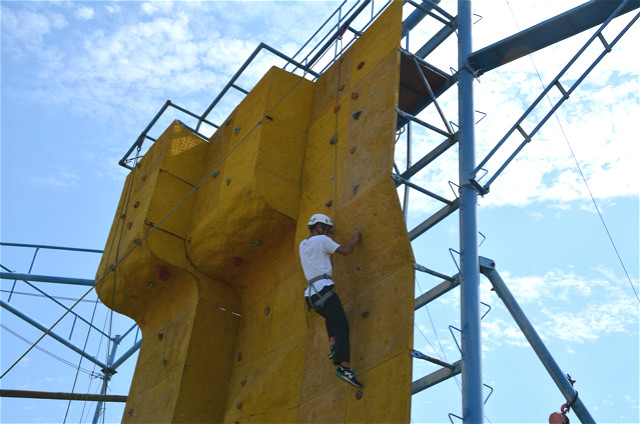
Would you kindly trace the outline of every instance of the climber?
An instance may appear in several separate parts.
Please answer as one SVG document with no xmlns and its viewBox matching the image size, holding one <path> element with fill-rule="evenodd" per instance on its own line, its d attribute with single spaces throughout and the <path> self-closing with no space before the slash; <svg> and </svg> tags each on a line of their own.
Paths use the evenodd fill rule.
<svg viewBox="0 0 640 424">
<path fill-rule="evenodd" d="M 360 239 L 360 234 L 357 230 L 352 233 L 351 242 L 346 245 L 340 245 L 328 236 L 333 234 L 333 222 L 328 216 L 321 214 L 315 214 L 310 218 L 308 225 L 310 232 L 310 236 L 299 244 L 299 251 L 302 268 L 308 282 L 305 292 L 305 298 L 308 308 L 313 310 L 324 318 L 330 345 L 329 359 L 339 366 L 335 373 L 339 378 L 358 388 L 363 388 L 362 384 L 358 381 L 355 371 L 350 368 L 349 324 L 341 302 L 334 290 L 334 283 L 331 278 L 332 269 L 331 256 L 335 251 L 345 256 L 350 254 L 355 248 Z"/>
</svg>

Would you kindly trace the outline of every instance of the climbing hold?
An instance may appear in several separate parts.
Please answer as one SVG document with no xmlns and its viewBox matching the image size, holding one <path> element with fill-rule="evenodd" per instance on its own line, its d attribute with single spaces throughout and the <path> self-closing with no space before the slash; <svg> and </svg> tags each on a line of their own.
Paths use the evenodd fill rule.
<svg viewBox="0 0 640 424">
<path fill-rule="evenodd" d="M 137 208 L 139 206 L 140 202 L 138 201 L 136 201 L 133 206 L 135 208 Z"/>
<path fill-rule="evenodd" d="M 141 180 L 144 181 L 146 180 L 146 174 L 142 174 L 141 176 Z"/>
<path fill-rule="evenodd" d="M 226 177 L 225 182 L 227 186 L 230 185 L 231 180 L 229 179 L 231 178 L 227 178 Z"/>
<path fill-rule="evenodd" d="M 338 105 L 334 106 L 333 112 L 336 113 L 339 111 L 340 107 L 339 103 Z"/>
<path fill-rule="evenodd" d="M 121 214 L 120 219 L 124 220 L 126 218 L 126 214 L 122 213 L 124 214 Z"/>
<path fill-rule="evenodd" d="M 128 416 L 132 416 L 134 411 L 134 410 L 135 409 L 131 408 L 127 410 L 127 414 Z"/>
<path fill-rule="evenodd" d="M 350 154 L 354 154 L 357 149 L 355 146 L 350 149 Z"/>
<path fill-rule="evenodd" d="M 264 312 L 265 316 L 268 315 L 269 315 L 270 311 L 270 307 L 268 306 L 264 308 Z"/>
<path fill-rule="evenodd" d="M 216 178 L 219 174 L 219 173 L 220 172 L 216 171 L 212 173 L 211 176 L 212 178 Z"/>
<path fill-rule="evenodd" d="M 339 88 L 339 91 L 341 91 L 345 88 L 345 84 L 341 84 Z"/>
<path fill-rule="evenodd" d="M 233 265 L 235 266 L 239 266 L 243 264 L 243 259 L 239 257 L 234 257 L 232 261 Z"/>
<path fill-rule="evenodd" d="M 255 246 L 259 246 L 261 244 L 261 240 L 254 240 L 253 242 L 252 240 L 252 245 Z"/>
<path fill-rule="evenodd" d="M 162 365 L 165 366 L 166 366 L 166 365 L 168 362 L 168 360 L 164 358 L 162 360 Z"/>
<path fill-rule="evenodd" d="M 233 131 L 234 135 L 235 135 L 239 132 L 240 128 L 239 126 L 237 127 L 235 127 Z"/>
<path fill-rule="evenodd" d="M 237 408 L 240 409 L 242 408 L 243 404 L 242 402 L 238 402 L 236 405 Z"/>
<path fill-rule="evenodd" d="M 239 352 L 237 355 L 237 361 L 241 361 L 243 356 L 242 352 Z"/>
<path fill-rule="evenodd" d="M 132 222 L 128 222 L 127 224 L 127 228 L 129 231 L 132 227 L 133 222 L 132 224 Z"/>
<path fill-rule="evenodd" d="M 162 265 L 158 265 L 156 268 L 156 274 L 159 279 L 163 281 L 164 281 L 168 280 L 170 275 L 169 274 L 168 270 L 163 266 Z"/>
<path fill-rule="evenodd" d="M 332 145 L 337 143 L 337 137 L 335 134 L 330 140 L 330 144 L 332 144 Z"/>
<path fill-rule="evenodd" d="M 333 200 L 330 200 L 326 202 L 325 205 L 326 207 L 330 207 L 333 203 Z"/>
<path fill-rule="evenodd" d="M 163 338 L 163 333 L 158 333 L 157 338 L 158 336 L 158 340 L 162 340 Z"/>
<path fill-rule="evenodd" d="M 244 386 L 247 382 L 247 381 L 248 380 L 244 379 L 239 383 Z"/>
<path fill-rule="evenodd" d="M 360 62 L 357 66 L 357 68 L 358 70 L 362 68 L 364 66 L 365 62 Z"/>
<path fill-rule="evenodd" d="M 351 95 L 351 98 L 355 100 L 356 99 L 358 99 L 358 94 L 357 92 L 353 92 Z"/>
<path fill-rule="evenodd" d="M 368 309 L 366 309 L 361 312 L 361 316 L 364 318 L 366 318 L 370 313 Z"/>
<path fill-rule="evenodd" d="M 232 120 L 232 117 L 229 117 L 224 123 L 224 125 L 229 125 Z"/>
<path fill-rule="evenodd" d="M 357 112 L 353 114 L 353 118 L 356 120 L 358 120 L 360 115 L 361 115 L 362 111 L 357 111 Z"/>
<path fill-rule="evenodd" d="M 356 390 L 355 396 L 357 400 L 360 400 L 363 396 L 363 392 L 359 390 L 357 392 Z"/>
<path fill-rule="evenodd" d="M 130 295 L 130 298 L 135 300 L 139 298 L 138 297 L 137 295 Z"/>
<path fill-rule="evenodd" d="M 134 244 L 138 244 L 140 241 L 139 239 L 135 238 L 133 240 Z"/>
<path fill-rule="evenodd" d="M 151 288 L 155 285 L 151 282 L 147 282 L 147 287 L 149 288 Z"/>
<path fill-rule="evenodd" d="M 352 194 L 355 196 L 358 190 L 359 186 L 359 184 L 358 184 L 351 186 L 352 192 Z"/>
</svg>

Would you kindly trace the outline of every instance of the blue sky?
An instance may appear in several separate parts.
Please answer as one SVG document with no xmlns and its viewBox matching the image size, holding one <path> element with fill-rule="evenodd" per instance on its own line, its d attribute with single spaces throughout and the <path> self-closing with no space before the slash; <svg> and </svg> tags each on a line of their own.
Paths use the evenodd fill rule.
<svg viewBox="0 0 640 424">
<path fill-rule="evenodd" d="M 1 241 L 103 249 L 127 171 L 116 164 L 167 98 L 197 113 L 202 113 L 261 40 L 291 56 L 333 12 L 338 2 L 46 2 L 2 2 L 1 111 Z M 638 67 L 632 62 L 640 37 L 637 23 L 499 178 L 479 204 L 479 229 L 485 238 L 479 253 L 496 261 L 496 267 L 563 370 L 571 375 L 586 406 L 598 422 L 639 422 L 639 342 L 638 293 L 639 257 L 639 180 L 635 177 L 639 155 L 637 128 L 640 86 Z M 483 379 L 494 389 L 485 407 L 487 422 L 543 422 L 565 402 L 497 297 L 482 278 L 482 300 L 492 307 L 483 321 Z M 475 107 L 485 118 L 477 124 L 478 160 L 495 144 L 592 33 L 588 32 L 483 75 L 476 85 Z M 582 3 L 578 1 L 538 2 L 474 1 L 474 11 L 483 17 L 473 26 L 475 50 Z M 2 388 L 71 392 L 98 391 L 100 380 L 67 365 L 35 349 L 2 380 Z M 459 327 L 458 290 L 416 313 L 415 349 L 453 362 L 460 357 L 448 325 Z M 459 251 L 456 215 L 451 217 L 413 243 L 417 262 L 447 275 L 458 272 L 449 248 Z M 459 378 L 413 396 L 412 422 L 448 422 L 448 413 L 462 415 Z M 32 273 L 92 279 L 98 266 L 99 254 L 39 251 Z M 63 422 L 68 407 L 64 401 L 2 399 L 1 422 Z M 3 371 L 29 347 L 4 327 L 34 342 L 41 333 L 2 310 L 2 367 Z M 448 198 L 454 197 L 448 181 L 457 182 L 457 162 L 453 151 L 416 176 L 413 181 Z M 39 297 L 14 294 L 11 303 L 47 326 L 56 321 L 65 310 Z M 121 335 L 133 322 L 82 301 L 77 312 L 100 327 Z M 87 338 L 87 326 L 67 316 L 57 328 L 66 336 L 73 330 L 72 341 L 104 358 L 107 346 L 93 333 Z M 408 228 L 412 229 L 439 207 L 420 194 L 411 192 Z M 33 250 L 2 247 L 2 265 L 18 272 L 28 272 Z M 446 71 L 457 66 L 454 37 L 426 60 Z M 110 386 L 110 394 L 126 394 L 136 358 L 121 368 Z M 72 402 L 66 422 L 91 422 L 95 405 Z M 249 89 L 271 63 L 282 64 L 264 54 L 240 82 Z M 441 140 L 416 129 L 414 161 Z M 52 295 L 78 299 L 86 290 L 78 287 L 37 285 Z M 573 154 L 578 161 L 626 270 L 622 268 L 576 165 Z M 414 48 L 440 25 L 427 20 L 411 34 L 410 47 Z M 78 365 L 78 356 L 47 338 L 38 345 Z M 440 98 L 448 119 L 456 122 L 455 88 Z M 417 275 L 416 296 L 441 282 L 421 272 Z M 106 422 L 119 422 L 124 406 L 115 403 L 107 408 Z M 434 366 L 414 360 L 414 379 L 436 370 Z M 221 121 L 239 99 L 231 96 L 213 118 Z M 159 122 L 150 135 L 158 136 L 170 120 L 184 117 L 176 113 Z M 402 170 L 406 155 L 399 142 L 395 159 Z M 456 1 L 443 0 L 440 5 L 455 16 Z M 2 299 L 6 301 L 13 282 L 2 280 Z M 123 353 L 135 341 L 133 332 L 117 350 Z M 36 291 L 19 281 L 15 291 L 32 294 Z M 441 125 L 429 109 L 420 118 Z M 606 35 L 611 41 L 622 17 Z M 486 166 L 490 173 L 498 167 L 500 159 Z M 90 372 L 94 365 L 84 360 L 81 367 Z M 567 85 L 577 76 L 570 72 L 565 79 Z M 599 49 L 591 49 L 586 66 Z"/>
</svg>

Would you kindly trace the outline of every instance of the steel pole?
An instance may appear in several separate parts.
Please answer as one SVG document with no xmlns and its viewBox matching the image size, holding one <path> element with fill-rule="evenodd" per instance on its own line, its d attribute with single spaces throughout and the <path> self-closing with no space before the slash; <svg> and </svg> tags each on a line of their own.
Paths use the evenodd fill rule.
<svg viewBox="0 0 640 424">
<path fill-rule="evenodd" d="M 102 368 L 106 368 L 107 366 L 96 358 L 88 354 L 63 337 L 54 332 L 39 322 L 8 303 L 0 299 L 0 307 L 2 307 L 43 332 L 74 351 L 85 358 Z"/>
<path fill-rule="evenodd" d="M 121 336 L 116 334 L 113 344 L 110 356 L 107 359 L 108 367 L 103 370 L 104 374 L 103 384 L 101 391 L 101 395 L 106 395 L 108 384 L 115 371 L 112 367 L 115 358 L 115 354 L 118 346 L 121 340 Z M 99 400 L 95 411 L 93 420 L 93 424 L 98 424 L 100 416 L 102 413 L 104 402 L 103 400 Z"/>
<path fill-rule="evenodd" d="M 582 423 L 595 423 L 589 412 L 578 395 L 578 394 L 562 371 L 515 299 L 499 274 L 495 269 L 495 263 L 489 259 L 482 258 L 482 265 L 481 269 L 483 273 L 489 280 L 521 330 L 567 401 L 572 404 L 573 411 Z"/>
<path fill-rule="evenodd" d="M 458 0 L 458 23 L 459 27 L 458 46 L 458 67 L 459 73 L 458 88 L 460 129 L 459 134 L 460 236 L 461 262 L 461 313 L 462 335 L 462 406 L 464 423 L 483 423 L 483 398 L 481 353 L 480 300 L 479 288 L 480 282 L 478 253 L 477 198 L 478 194 L 470 183 L 475 165 L 474 103 L 473 88 L 474 76 L 468 66 L 467 59 L 472 51 L 472 19 L 471 0 Z"/>
<path fill-rule="evenodd" d="M 19 280 L 37 282 L 41 282 L 63 284 L 87 286 L 91 287 L 95 285 L 95 280 L 64 277 L 61 277 L 29 274 L 0 272 L 0 279 Z"/>
</svg>

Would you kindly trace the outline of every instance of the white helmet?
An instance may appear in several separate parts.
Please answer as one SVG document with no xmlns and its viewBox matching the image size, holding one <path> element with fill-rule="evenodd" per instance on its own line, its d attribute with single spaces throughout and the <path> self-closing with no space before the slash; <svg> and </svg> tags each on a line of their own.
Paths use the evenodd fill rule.
<svg viewBox="0 0 640 424">
<path fill-rule="evenodd" d="M 333 227 L 333 223 L 331 219 L 327 216 L 323 214 L 314 214 L 310 219 L 308 223 L 308 226 L 312 226 L 318 223 L 322 223 Z"/>
</svg>

